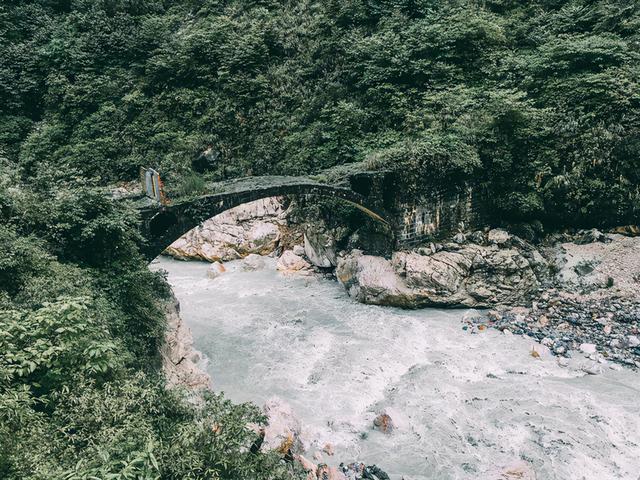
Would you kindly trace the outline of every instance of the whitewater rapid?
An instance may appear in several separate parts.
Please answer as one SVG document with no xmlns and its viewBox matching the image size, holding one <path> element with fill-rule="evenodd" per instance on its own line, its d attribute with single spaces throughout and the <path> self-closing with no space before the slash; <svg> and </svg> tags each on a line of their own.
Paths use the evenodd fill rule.
<svg viewBox="0 0 640 480">
<path fill-rule="evenodd" d="M 640 374 L 627 369 L 613 370 L 605 363 L 603 375 L 587 375 L 580 369 L 589 362 L 579 353 L 564 366 L 531 339 L 490 330 L 472 335 L 462 329 L 461 319 L 467 310 L 426 309 L 412 311 L 356 304 L 336 281 L 317 277 L 284 276 L 276 271 L 272 261 L 261 271 L 243 272 L 238 261 L 225 264 L 229 270 L 216 279 L 206 278 L 208 264 L 159 258 L 151 267 L 164 269 L 181 305 L 181 315 L 192 331 L 196 347 L 208 358 L 206 366 L 215 388 L 237 402 L 252 401 L 259 404 L 276 395 L 288 402 L 305 425 L 305 434 L 318 450 L 328 441 L 334 445 L 336 457 L 324 457 L 328 464 L 357 460 L 377 464 L 395 479 L 499 479 L 509 464 L 530 464 L 538 479 L 635 480 L 640 479 Z M 371 428 L 376 413 L 387 410 L 397 427 L 389 436 Z M 540 353 L 540 359 L 530 355 L 533 348 Z"/>
</svg>

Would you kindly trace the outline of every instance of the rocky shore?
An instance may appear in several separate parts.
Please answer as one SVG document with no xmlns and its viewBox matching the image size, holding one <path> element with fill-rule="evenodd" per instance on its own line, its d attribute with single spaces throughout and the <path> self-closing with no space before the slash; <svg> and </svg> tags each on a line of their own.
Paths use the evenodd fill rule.
<svg viewBox="0 0 640 480">
<path fill-rule="evenodd" d="M 602 371 L 607 361 L 635 368 L 640 367 L 640 302 L 632 299 L 608 298 L 587 300 L 553 289 L 544 292 L 538 300 L 534 301 L 532 307 L 511 309 L 500 311 L 494 310 L 467 318 L 463 328 L 472 333 L 480 333 L 487 327 L 496 328 L 507 334 L 526 335 L 537 340 L 553 354 L 562 357 L 571 357 L 574 352 L 578 351 L 586 355 L 594 363 L 584 368 L 587 373 L 596 374 Z"/>
<path fill-rule="evenodd" d="M 494 310 L 468 318 L 464 327 L 473 333 L 480 332 L 488 326 L 510 333 L 526 335 L 536 339 L 553 354 L 562 357 L 569 357 L 575 352 L 581 352 L 594 362 L 584 370 L 592 374 L 600 373 L 609 362 L 634 368 L 640 367 L 640 273 L 640 237 L 632 236 L 638 233 L 634 228 L 617 229 L 627 235 L 590 230 L 550 238 L 542 248 L 548 258 L 551 269 L 544 288 L 539 288 L 530 294 L 530 301 L 523 307 L 501 305 Z"/>
<path fill-rule="evenodd" d="M 509 334 L 526 335 L 537 340 L 553 354 L 567 358 L 577 351 L 584 353 L 595 363 L 587 373 L 599 373 L 607 361 L 635 368 L 640 366 L 640 237 L 591 230 L 553 236 L 535 246 L 503 230 L 496 229 L 456 235 L 452 242 L 437 244 L 407 252 L 395 252 L 390 259 L 365 255 L 357 250 L 340 256 L 335 275 L 353 298 L 365 303 L 413 308 L 432 306 L 489 308 L 493 310 L 469 316 L 462 327 L 472 333 L 480 333 L 487 328 L 497 328 Z"/>
<path fill-rule="evenodd" d="M 194 348 L 191 330 L 185 324 L 180 315 L 180 305 L 174 295 L 162 306 L 167 324 L 165 335 L 165 341 L 160 351 L 162 360 L 162 366 L 168 388 L 183 387 L 193 391 L 205 389 L 210 389 L 212 384 L 210 376 L 202 369 L 203 358 L 201 353 Z"/>
</svg>

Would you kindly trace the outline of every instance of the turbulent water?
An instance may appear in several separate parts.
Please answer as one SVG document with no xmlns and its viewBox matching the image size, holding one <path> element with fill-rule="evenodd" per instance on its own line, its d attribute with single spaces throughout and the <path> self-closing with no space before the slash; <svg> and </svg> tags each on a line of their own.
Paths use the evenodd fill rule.
<svg viewBox="0 0 640 480">
<path fill-rule="evenodd" d="M 580 368 L 589 361 L 579 354 L 564 367 L 536 344 L 540 359 L 530 355 L 535 344 L 529 339 L 490 330 L 472 335 L 463 330 L 460 321 L 466 310 L 427 309 L 414 311 L 362 305 L 351 300 L 340 285 L 328 279 L 280 275 L 271 264 L 261 271 L 243 272 L 235 261 L 228 272 L 213 280 L 206 277 L 207 263 L 180 262 L 163 258 L 154 263 L 154 268 L 164 268 L 181 304 L 182 316 L 193 332 L 196 347 L 209 358 L 207 365 L 217 391 L 223 390 L 232 400 L 261 403 L 275 395 L 287 401 L 305 424 L 304 435 L 318 446 L 331 441 L 338 455 L 327 462 L 360 460 L 379 465 L 395 479 L 501 479 L 505 467 L 523 461 L 530 464 L 539 479 L 637 480 L 640 475 L 640 373 L 608 369 L 601 375 L 585 375 Z M 385 409 L 398 427 L 389 435 L 371 429 L 374 416 Z"/>
</svg>

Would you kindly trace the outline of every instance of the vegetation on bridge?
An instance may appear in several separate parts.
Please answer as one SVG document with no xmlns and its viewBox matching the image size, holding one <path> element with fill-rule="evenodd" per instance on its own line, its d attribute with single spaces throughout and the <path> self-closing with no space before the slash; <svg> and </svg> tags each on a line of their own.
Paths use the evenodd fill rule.
<svg viewBox="0 0 640 480">
<path fill-rule="evenodd" d="M 212 396 L 202 410 L 192 407 L 178 392 L 165 392 L 157 367 L 157 350 L 164 326 L 155 302 L 164 290 L 162 279 L 148 272 L 136 248 L 135 215 L 103 197 L 96 187 L 136 178 L 140 165 L 157 167 L 176 191 L 186 195 L 208 182 L 252 174 L 313 174 L 332 167 L 346 171 L 367 168 L 397 171 L 407 191 L 473 180 L 488 189 L 495 213 L 510 221 L 549 226 L 604 223 L 638 218 L 640 203 L 640 5 L 623 0 L 325 0 L 321 1 L 243 0 L 5 0 L 0 9 L 0 353 L 0 478 L 282 478 L 282 466 L 270 455 L 250 455 L 244 449 L 251 436 L 242 425 L 259 417 L 253 406 L 234 406 Z"/>
</svg>

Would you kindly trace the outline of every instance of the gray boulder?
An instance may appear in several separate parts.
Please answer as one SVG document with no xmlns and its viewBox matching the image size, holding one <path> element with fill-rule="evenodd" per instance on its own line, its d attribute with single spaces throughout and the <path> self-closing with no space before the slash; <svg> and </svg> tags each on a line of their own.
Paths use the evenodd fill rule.
<svg viewBox="0 0 640 480">
<path fill-rule="evenodd" d="M 395 252 L 390 260 L 380 257 L 364 255 L 359 250 L 339 259 L 336 271 L 337 278 L 345 287 L 351 296 L 364 303 L 398 306 L 411 308 L 430 305 L 484 307 L 500 304 L 516 305 L 526 303 L 528 296 L 541 285 L 538 275 L 545 270 L 542 264 L 546 263 L 543 257 L 511 247 L 500 248 L 496 243 L 487 247 L 471 244 L 457 248 L 453 251 L 445 249 L 432 253 L 428 251 L 423 254 L 417 251 Z"/>
<path fill-rule="evenodd" d="M 259 270 L 265 267 L 265 263 L 264 259 L 261 255 L 255 254 L 250 254 L 244 258 L 242 262 L 242 269 L 245 271 L 252 271 Z"/>
<path fill-rule="evenodd" d="M 336 266 L 337 261 L 336 254 L 335 243 L 333 238 L 328 232 L 313 227 L 307 229 L 304 234 L 304 252 L 306 256 L 312 264 L 319 267 L 328 268 Z"/>
<path fill-rule="evenodd" d="M 493 244 L 502 245 L 506 244 L 511 238 L 511 235 L 507 231 L 500 229 L 493 229 L 488 232 L 488 239 L 489 243 Z"/>
<path fill-rule="evenodd" d="M 312 265 L 303 258 L 295 254 L 291 250 L 287 250 L 277 259 L 276 269 L 282 273 L 287 274 L 299 273 L 304 274 L 312 273 Z"/>
</svg>

